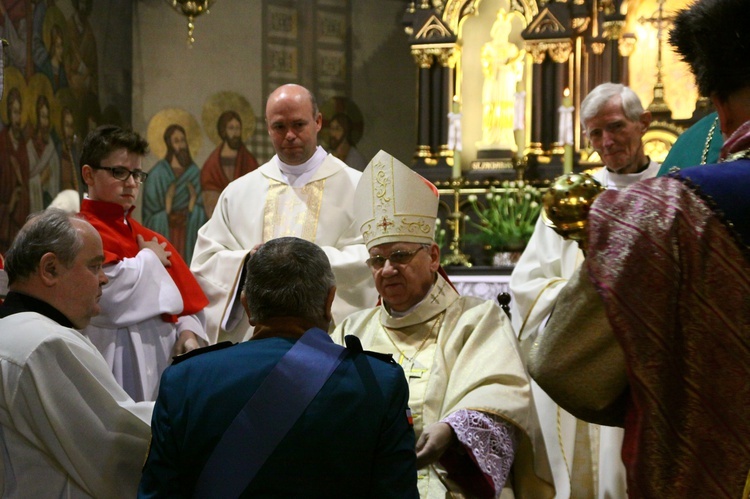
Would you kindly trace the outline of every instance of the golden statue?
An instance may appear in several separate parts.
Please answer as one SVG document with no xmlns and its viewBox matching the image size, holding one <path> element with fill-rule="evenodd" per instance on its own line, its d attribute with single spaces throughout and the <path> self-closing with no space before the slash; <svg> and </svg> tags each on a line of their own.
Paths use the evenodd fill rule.
<svg viewBox="0 0 750 499">
<path fill-rule="evenodd" d="M 477 145 L 480 149 L 499 149 L 516 151 L 517 147 L 513 131 L 514 125 L 514 111 L 516 87 L 523 77 L 525 52 L 508 41 L 511 30 L 512 15 L 500 8 L 491 30 L 492 40 L 484 44 L 481 54 L 481 60 L 484 79 L 482 99 L 483 108 L 482 139 Z"/>
</svg>

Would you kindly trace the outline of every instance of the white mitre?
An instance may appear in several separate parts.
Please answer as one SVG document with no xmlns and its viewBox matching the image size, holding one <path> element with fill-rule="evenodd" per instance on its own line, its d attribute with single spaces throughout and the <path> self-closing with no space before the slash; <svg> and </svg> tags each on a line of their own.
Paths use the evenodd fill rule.
<svg viewBox="0 0 750 499">
<path fill-rule="evenodd" d="M 396 242 L 432 243 L 434 239 L 435 223 L 437 216 L 439 197 L 437 187 L 386 152 L 381 150 L 371 159 L 356 188 L 355 197 L 354 215 L 368 249 L 381 244 Z"/>
</svg>

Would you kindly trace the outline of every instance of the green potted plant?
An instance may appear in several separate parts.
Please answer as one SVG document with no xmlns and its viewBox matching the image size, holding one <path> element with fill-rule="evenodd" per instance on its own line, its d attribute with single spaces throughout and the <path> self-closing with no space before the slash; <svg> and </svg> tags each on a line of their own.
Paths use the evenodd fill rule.
<svg viewBox="0 0 750 499">
<path fill-rule="evenodd" d="M 541 209 L 541 193 L 537 188 L 523 181 L 504 181 L 500 188 L 492 187 L 483 203 L 476 195 L 469 195 L 468 200 L 476 217 L 476 221 L 470 219 L 468 223 L 475 231 L 467 234 L 467 240 L 481 244 L 489 252 L 493 254 L 493 264 L 502 266 L 515 263 L 531 237 Z M 516 253 L 516 255 L 499 256 L 502 253 Z"/>
</svg>

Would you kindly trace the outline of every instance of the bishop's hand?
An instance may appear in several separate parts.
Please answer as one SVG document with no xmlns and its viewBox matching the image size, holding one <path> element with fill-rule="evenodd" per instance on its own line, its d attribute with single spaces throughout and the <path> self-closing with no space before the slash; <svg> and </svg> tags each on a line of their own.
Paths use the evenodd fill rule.
<svg viewBox="0 0 750 499">
<path fill-rule="evenodd" d="M 457 439 L 453 430 L 449 424 L 441 422 L 437 422 L 425 427 L 419 439 L 416 444 L 417 462 L 417 468 L 420 469 L 437 462 L 444 453 Z"/>
</svg>

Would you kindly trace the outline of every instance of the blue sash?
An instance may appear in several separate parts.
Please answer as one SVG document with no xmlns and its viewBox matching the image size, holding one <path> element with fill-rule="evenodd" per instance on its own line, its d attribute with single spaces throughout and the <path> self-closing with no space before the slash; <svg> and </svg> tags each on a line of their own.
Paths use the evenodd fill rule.
<svg viewBox="0 0 750 499">
<path fill-rule="evenodd" d="M 343 359 L 347 349 L 333 343 L 328 334 L 320 329 L 314 328 L 307 331 L 277 363 L 227 429 L 209 458 L 198 479 L 193 498 L 236 498 L 245 490 L 264 463 L 312 401 Z"/>
<path fill-rule="evenodd" d="M 724 219 L 732 224 L 745 246 L 750 246 L 750 200 L 747 194 L 747 186 L 750 175 L 750 161 L 746 159 L 712 165 L 704 165 L 683 169 L 675 175 L 685 177 L 698 186 L 702 194 L 709 195 L 715 204 L 715 208 L 709 205 L 715 212 L 717 207 L 724 215 Z"/>
</svg>

